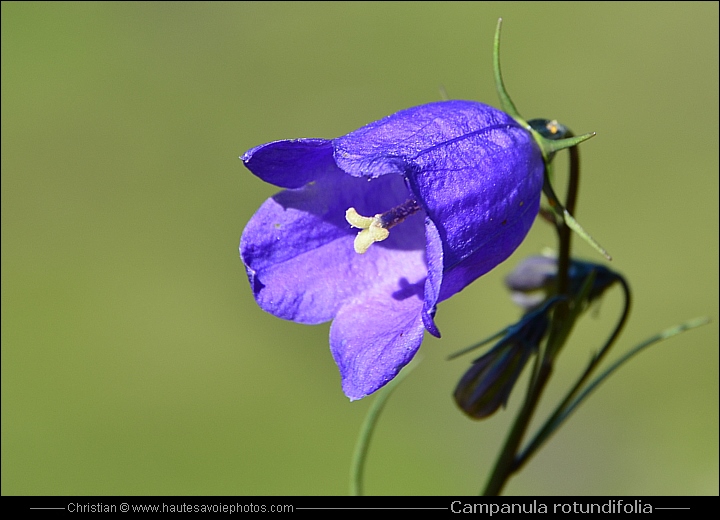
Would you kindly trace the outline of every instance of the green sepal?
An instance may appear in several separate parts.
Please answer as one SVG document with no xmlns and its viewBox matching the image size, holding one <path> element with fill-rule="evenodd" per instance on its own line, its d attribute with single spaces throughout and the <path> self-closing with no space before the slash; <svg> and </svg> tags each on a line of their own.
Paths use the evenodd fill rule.
<svg viewBox="0 0 720 520">
<path fill-rule="evenodd" d="M 579 136 L 573 136 L 570 132 L 568 128 L 554 120 L 538 119 L 528 120 L 531 132 L 540 149 L 546 163 L 551 162 L 556 152 L 568 148 L 575 146 L 597 135 L 593 132 Z M 571 137 L 564 137 L 569 134 Z"/>
<path fill-rule="evenodd" d="M 539 136 L 543 143 L 542 147 L 549 152 L 553 153 L 563 149 L 573 147 L 595 136 L 596 132 L 591 132 L 583 135 L 557 140 L 552 140 Z"/>
<path fill-rule="evenodd" d="M 500 37 L 502 21 L 499 17 L 494 38 L 493 55 L 493 66 L 495 82 L 502 110 L 508 114 L 522 126 L 532 133 L 541 150 L 546 167 L 545 174 L 544 191 L 549 200 L 551 208 L 564 220 L 565 224 L 582 238 L 607 259 L 611 261 L 611 257 L 604 248 L 585 231 L 559 201 L 552 188 L 549 178 L 550 163 L 555 153 L 560 150 L 575 146 L 595 135 L 595 133 L 590 133 L 575 137 L 560 139 L 549 139 L 544 137 L 522 118 L 506 90 L 500 69 Z"/>
<path fill-rule="evenodd" d="M 500 337 L 507 333 L 510 328 L 511 327 L 507 327 L 488 337 L 481 341 L 463 349 L 454 353 L 450 355 L 446 358 L 448 361 L 456 358 L 462 355 L 478 348 Z"/>
<path fill-rule="evenodd" d="M 595 135 L 595 133 L 590 133 L 575 137 L 560 139 L 547 139 L 534 129 L 531 124 L 522 117 L 516 107 L 509 95 L 503 81 L 500 63 L 500 38 L 502 22 L 502 18 L 499 18 L 497 23 L 496 30 L 494 37 L 493 56 L 493 69 L 496 88 L 500 101 L 501 109 L 513 118 L 523 127 L 532 132 L 542 151 L 544 157 L 547 161 L 557 151 L 577 145 Z M 560 126 L 566 131 L 566 127 Z"/>
<path fill-rule="evenodd" d="M 595 132 L 584 134 L 583 135 L 560 139 L 548 139 L 535 130 L 531 129 L 532 134 L 540 148 L 546 163 L 552 161 L 554 154 L 558 151 L 575 146 L 595 136 Z"/>
<path fill-rule="evenodd" d="M 502 22 L 502 18 L 498 18 L 494 39 L 493 54 L 493 66 L 496 89 L 499 97 L 502 110 L 508 114 L 525 128 L 530 129 L 530 125 L 522 118 L 507 92 L 502 78 L 500 66 L 500 35 Z"/>
<path fill-rule="evenodd" d="M 553 211 L 564 220 L 565 224 L 576 233 L 598 252 L 610 261 L 612 258 L 606 250 L 588 233 L 581 226 L 560 202 L 553 189 L 549 176 L 549 164 L 546 163 L 544 184 L 543 190 L 548 200 L 550 206 Z"/>
</svg>

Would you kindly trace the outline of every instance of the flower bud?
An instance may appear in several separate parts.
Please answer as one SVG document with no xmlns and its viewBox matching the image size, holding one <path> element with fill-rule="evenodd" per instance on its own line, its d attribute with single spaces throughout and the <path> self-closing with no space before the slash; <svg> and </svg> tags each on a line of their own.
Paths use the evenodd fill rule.
<svg viewBox="0 0 720 520">
<path fill-rule="evenodd" d="M 505 279 L 505 283 L 511 293 L 511 300 L 527 311 L 535 308 L 543 302 L 549 295 L 553 293 L 557 275 L 557 258 L 542 256 L 531 256 L 522 261 Z M 569 272 L 570 293 L 574 296 L 580 292 L 585 281 L 592 271 L 595 271 L 595 278 L 588 297 L 588 303 L 601 296 L 608 287 L 618 280 L 620 275 L 601 265 L 577 260 L 571 260 Z"/>
<path fill-rule="evenodd" d="M 454 398 L 458 406 L 471 418 L 480 419 L 490 416 L 501 406 L 505 406 L 510 393 L 531 354 L 536 352 L 540 343 L 548 331 L 550 320 L 548 315 L 550 310 L 561 298 L 550 299 L 540 308 L 527 314 L 517 323 L 508 328 L 504 337 L 488 352 L 476 360 L 468 371 L 463 375 L 454 392 Z"/>
</svg>

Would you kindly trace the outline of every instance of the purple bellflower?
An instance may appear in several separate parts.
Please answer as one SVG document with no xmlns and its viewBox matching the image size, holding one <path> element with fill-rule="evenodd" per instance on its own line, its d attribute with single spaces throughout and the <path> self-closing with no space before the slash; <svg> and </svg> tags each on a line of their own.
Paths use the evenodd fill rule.
<svg viewBox="0 0 720 520">
<path fill-rule="evenodd" d="M 456 100 L 432 103 L 403 110 L 336 139 L 303 139 L 276 141 L 253 148 L 241 157 L 247 169 L 265 181 L 286 189 L 265 201 L 248 223 L 240 240 L 240 252 L 256 301 L 262 309 L 278 317 L 305 324 L 317 324 L 331 320 L 330 347 L 341 374 L 343 391 L 352 400 L 361 399 L 386 384 L 412 359 L 421 344 L 425 330 L 438 337 L 440 333 L 433 319 L 438 305 L 505 260 L 522 242 L 538 213 L 544 168 L 542 153 L 532 134 L 506 113 L 478 102 Z"/>
</svg>

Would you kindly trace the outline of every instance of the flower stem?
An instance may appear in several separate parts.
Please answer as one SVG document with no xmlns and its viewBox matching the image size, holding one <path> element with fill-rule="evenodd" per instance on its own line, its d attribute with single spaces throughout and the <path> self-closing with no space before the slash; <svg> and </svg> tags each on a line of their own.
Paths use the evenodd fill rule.
<svg viewBox="0 0 720 520">
<path fill-rule="evenodd" d="M 371 438 L 380 415 L 388 399 L 394 390 L 399 384 L 414 368 L 419 363 L 420 359 L 416 356 L 416 361 L 412 362 L 408 365 L 378 393 L 371 406 L 366 416 L 360 431 L 356 444 L 351 465 L 350 484 L 350 494 L 353 496 L 363 496 L 363 481 L 365 462 L 369 448 Z"/>
<path fill-rule="evenodd" d="M 569 296 L 569 277 L 570 255 L 572 231 L 563 220 L 557 227 L 559 246 L 557 285 L 557 294 L 562 295 Z M 579 186 L 579 152 L 577 146 L 569 148 L 569 177 L 565 204 L 565 208 L 571 215 L 575 216 L 575 209 L 577 201 L 577 194 Z M 574 137 L 571 131 L 567 131 L 567 137 Z"/>
<path fill-rule="evenodd" d="M 526 399 L 518 415 L 497 461 L 493 472 L 483 493 L 484 496 L 496 496 L 500 494 L 504 486 L 514 471 L 516 455 L 540 397 L 552 371 L 552 365 L 541 363 L 538 374 L 529 387 Z"/>
<path fill-rule="evenodd" d="M 572 231 L 562 219 L 556 226 L 559 244 L 558 268 L 556 294 L 568 298 L 558 304 L 554 310 L 551 329 L 546 348 L 538 355 L 535 374 L 530 381 L 525 400 L 518 414 L 502 449 L 483 493 L 486 497 L 499 495 L 510 477 L 519 469 L 516 460 L 523 439 L 544 389 L 552 373 L 554 360 L 569 334 L 573 324 L 574 318 L 569 306 L 570 298 L 569 272 Z M 565 207 L 572 215 L 575 211 L 579 181 L 580 165 L 578 147 L 570 147 L 569 152 L 569 179 Z M 568 131 L 567 137 L 573 137 L 572 133 Z"/>
<path fill-rule="evenodd" d="M 522 452 L 516 458 L 515 471 L 518 471 L 554 432 L 572 407 L 572 403 L 577 401 L 576 397 L 582 388 L 619 336 L 628 318 L 631 305 L 631 292 L 629 286 L 622 276 L 619 280 L 624 294 L 624 306 L 620 317 L 612 333 L 598 353 L 592 358 L 586 369 L 562 401 Z"/>
</svg>

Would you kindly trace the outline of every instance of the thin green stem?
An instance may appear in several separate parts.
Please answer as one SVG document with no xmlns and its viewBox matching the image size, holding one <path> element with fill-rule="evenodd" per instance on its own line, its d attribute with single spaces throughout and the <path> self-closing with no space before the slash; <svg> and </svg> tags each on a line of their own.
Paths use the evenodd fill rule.
<svg viewBox="0 0 720 520">
<path fill-rule="evenodd" d="M 529 385 L 527 396 L 502 449 L 492 474 L 483 493 L 484 496 L 495 496 L 499 495 L 513 472 L 515 456 L 517 452 L 544 388 L 552 372 L 552 366 L 548 364 L 541 364 L 533 385 Z"/>
<path fill-rule="evenodd" d="M 654 344 L 663 341 L 688 330 L 704 325 L 710 322 L 709 318 L 705 317 L 700 317 L 683 323 L 665 330 L 637 345 L 618 359 L 601 374 L 588 384 L 566 409 L 558 419 L 558 424 L 562 423 L 597 387 L 621 366 L 641 351 Z"/>
<path fill-rule="evenodd" d="M 496 90 L 499 96 L 502 110 L 511 116 L 525 127 L 527 127 L 527 123 L 522 120 L 505 87 L 501 72 L 500 63 L 500 37 L 502 22 L 501 17 L 497 23 L 494 39 L 493 58 L 493 69 L 496 86 Z"/>
<path fill-rule="evenodd" d="M 350 494 L 354 496 L 363 496 L 363 482 L 365 462 L 374 430 L 381 413 L 388 399 L 394 390 L 398 385 L 413 369 L 420 362 L 417 356 L 416 360 L 408 365 L 392 380 L 383 388 L 379 391 L 372 404 L 363 422 L 356 444 L 351 465 L 350 480 Z"/>
<path fill-rule="evenodd" d="M 569 290 L 569 278 L 570 254 L 572 239 L 572 230 L 564 222 L 557 227 L 559 246 L 557 284 L 557 294 L 570 297 Z M 579 185 L 579 170 L 580 172 L 579 153 L 577 147 L 573 147 L 569 149 L 569 177 L 565 205 L 565 209 L 574 216 L 577 199 L 577 192 Z M 561 320 L 565 317 L 562 315 L 568 311 L 559 310 L 560 314 L 557 318 Z M 566 135 L 570 138 L 575 136 L 572 132 L 568 131 Z M 566 304 L 563 308 L 567 309 Z"/>
<path fill-rule="evenodd" d="M 548 420 L 543 428 L 522 454 L 518 457 L 516 471 L 520 469 L 539 448 L 596 388 L 622 365 L 639 352 L 652 345 L 688 330 L 709 323 L 709 318 L 697 318 L 665 330 L 637 345 L 618 359 L 600 375 L 592 381 L 578 394 L 572 397 L 570 395 Z M 572 390 L 580 390 L 575 388 Z"/>
</svg>

